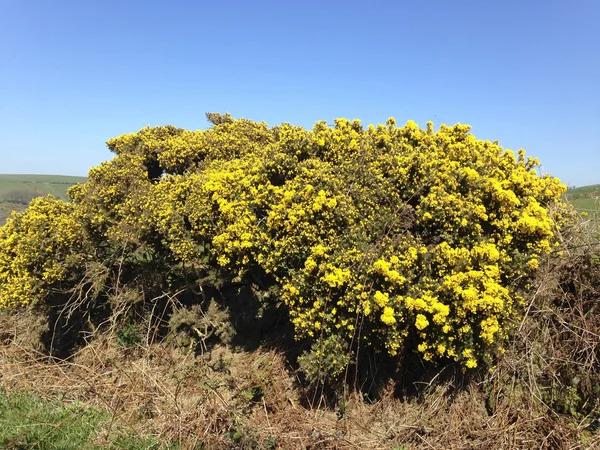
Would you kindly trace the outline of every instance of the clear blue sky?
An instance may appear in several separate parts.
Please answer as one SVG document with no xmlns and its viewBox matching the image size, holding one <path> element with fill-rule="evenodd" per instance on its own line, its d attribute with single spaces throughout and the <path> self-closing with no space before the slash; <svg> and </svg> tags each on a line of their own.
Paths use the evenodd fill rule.
<svg viewBox="0 0 600 450">
<path fill-rule="evenodd" d="M 275 125 L 284 121 L 309 127 L 316 121 L 342 117 L 362 119 L 364 123 L 381 123 L 393 115 L 400 124 L 411 118 L 424 127 L 426 121 L 471 124 L 476 137 L 498 141 L 507 148 L 525 148 L 530 155 L 540 157 L 545 171 L 572 185 L 600 183 L 600 0 L 490 0 L 366 1 L 350 0 L 248 1 L 22 0 L 0 0 L 0 172 L 86 175 L 88 168 L 112 157 L 103 143 L 109 138 L 147 126 L 169 124 L 192 129 L 206 128 L 205 111 L 225 112 Z"/>
</svg>

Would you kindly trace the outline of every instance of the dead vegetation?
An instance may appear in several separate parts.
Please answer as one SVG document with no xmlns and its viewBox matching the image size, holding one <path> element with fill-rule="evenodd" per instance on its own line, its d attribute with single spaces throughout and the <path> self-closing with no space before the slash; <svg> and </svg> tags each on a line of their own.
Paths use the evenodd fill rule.
<svg viewBox="0 0 600 450">
<path fill-rule="evenodd" d="M 207 314 L 190 309 L 171 316 L 171 332 L 159 338 L 152 328 L 157 322 L 88 333 L 85 344 L 66 360 L 51 359 L 38 338 L 49 330 L 39 315 L 26 311 L 0 316 L 0 390 L 33 392 L 45 398 L 66 402 L 77 400 L 109 412 L 113 421 L 96 437 L 100 446 L 113 425 L 127 428 L 138 435 L 155 437 L 159 442 L 172 443 L 183 449 L 263 448 L 306 449 L 600 449 L 600 253 L 597 231 L 584 221 L 564 235 L 560 253 L 548 259 L 542 267 L 511 345 L 494 370 L 466 379 L 452 368 L 437 367 L 437 372 L 413 376 L 414 388 L 407 395 L 392 379 L 383 384 L 375 401 L 346 385 L 345 394 L 333 401 L 327 396 L 315 395 L 298 376 L 294 361 L 283 347 L 266 342 L 254 350 L 230 343 L 232 330 L 222 310 Z M 181 340 L 184 329 L 190 329 L 193 340 Z M 210 342 L 202 337 L 216 337 Z"/>
<path fill-rule="evenodd" d="M 137 435 L 154 437 L 163 442 L 173 442 L 185 449 L 208 448 L 332 448 L 389 449 L 393 448 L 428 449 L 506 449 L 529 448 L 558 449 L 599 448 L 599 436 L 585 435 L 584 429 L 535 403 L 525 386 L 520 390 L 521 396 L 495 393 L 497 401 L 492 412 L 489 407 L 490 397 L 475 382 L 460 390 L 450 381 L 438 385 L 430 392 L 411 399 L 397 399 L 391 386 L 374 404 L 365 403 L 356 392 L 347 397 L 344 414 L 323 405 L 306 406 L 302 391 L 282 355 L 274 351 L 261 350 L 251 353 L 236 353 L 221 347 L 198 358 L 159 345 L 135 349 L 135 355 L 108 342 L 96 342 L 80 350 L 71 361 L 49 363 L 44 355 L 11 345 L 3 345 L 0 351 L 2 371 L 0 386 L 5 390 L 34 392 L 45 398 L 66 401 L 81 400 L 111 413 L 115 424 L 124 425 Z M 102 432 L 97 439 L 102 443 Z"/>
</svg>

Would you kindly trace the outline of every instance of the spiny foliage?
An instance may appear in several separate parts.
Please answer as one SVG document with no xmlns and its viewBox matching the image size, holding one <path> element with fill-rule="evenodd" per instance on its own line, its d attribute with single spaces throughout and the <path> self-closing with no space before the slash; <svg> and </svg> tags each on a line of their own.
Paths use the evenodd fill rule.
<svg viewBox="0 0 600 450">
<path fill-rule="evenodd" d="M 212 114 L 213 129 L 190 131 L 168 126 L 145 129 L 107 141 L 115 156 L 112 160 L 90 170 L 88 182 L 70 189 L 72 205 L 51 199 L 37 199 L 27 211 L 12 218 L 0 232 L 0 306 L 46 302 L 54 289 L 73 287 L 85 275 L 82 268 L 101 263 L 105 268 L 104 289 L 94 289 L 95 296 L 109 298 L 115 282 L 139 287 L 144 293 L 195 291 L 208 284 L 244 283 L 259 291 L 276 290 L 265 301 L 282 301 L 288 308 L 297 337 L 320 342 L 331 337 L 347 349 L 366 345 L 395 356 L 411 341 L 426 360 L 451 359 L 468 368 L 490 363 L 502 347 L 523 308 L 522 296 L 541 256 L 552 251 L 557 217 L 551 217 L 549 205 L 558 204 L 565 187 L 554 177 L 537 175 L 538 161 L 502 148 L 498 143 L 475 139 L 467 125 L 419 128 L 412 120 L 401 128 L 390 118 L 385 125 L 362 127 L 360 121 L 337 119 L 333 127 L 318 121 L 311 131 L 288 123 L 271 128 L 265 124 Z"/>
</svg>

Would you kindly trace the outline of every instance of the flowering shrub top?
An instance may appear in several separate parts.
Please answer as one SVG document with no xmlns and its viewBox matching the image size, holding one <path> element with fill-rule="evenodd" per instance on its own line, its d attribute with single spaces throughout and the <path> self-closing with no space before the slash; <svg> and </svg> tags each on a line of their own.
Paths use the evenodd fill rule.
<svg viewBox="0 0 600 450">
<path fill-rule="evenodd" d="M 369 345 L 395 355 L 411 337 L 426 360 L 449 358 L 470 369 L 483 362 L 488 363 L 501 348 L 522 308 L 521 294 L 542 255 L 553 249 L 555 224 L 547 206 L 558 202 L 566 188 L 555 178 L 536 174 L 537 160 L 505 150 L 496 143 L 476 139 L 465 125 L 420 128 L 412 121 L 398 128 L 392 118 L 384 125 L 362 127 L 359 121 L 336 120 L 333 128 L 320 121 L 310 130 L 285 124 L 269 129 L 265 124 L 223 116 L 211 130 L 188 131 L 170 127 L 148 128 L 107 142 L 116 158 L 90 171 L 89 182 L 71 190 L 73 204 L 60 207 L 78 211 L 65 223 L 57 223 L 55 234 L 73 234 L 105 246 L 126 244 L 133 251 L 142 247 L 156 259 L 189 270 L 213 269 L 225 279 L 261 280 L 278 288 L 278 298 L 288 306 L 297 337 L 315 338 L 335 336 L 349 343 Z M 57 277 L 51 263 L 78 251 L 76 239 L 68 240 L 64 250 L 40 254 L 37 246 L 21 246 L 32 232 L 40 241 L 49 229 L 42 224 L 33 231 L 22 223 L 39 205 L 12 220 L 0 233 L 0 304 L 28 303 L 27 282 L 43 288 Z M 19 255 L 23 250 L 51 265 L 41 270 L 9 255 Z M 29 297 L 31 302 L 41 299 L 37 294 Z"/>
</svg>

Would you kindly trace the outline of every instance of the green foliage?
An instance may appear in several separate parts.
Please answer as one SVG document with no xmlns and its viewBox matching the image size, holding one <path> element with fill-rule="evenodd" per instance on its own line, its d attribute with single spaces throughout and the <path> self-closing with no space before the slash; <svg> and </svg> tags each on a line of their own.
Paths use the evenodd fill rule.
<svg viewBox="0 0 600 450">
<path fill-rule="evenodd" d="M 142 337 L 141 332 L 139 327 L 134 324 L 130 323 L 117 332 L 117 344 L 122 347 L 134 347 L 138 345 L 142 342 Z"/>
<path fill-rule="evenodd" d="M 348 344 L 337 335 L 332 335 L 325 339 L 316 341 L 308 352 L 305 352 L 297 359 L 301 370 L 306 376 L 310 384 L 325 383 L 330 384 L 340 379 L 351 359 L 351 353 Z"/>
<path fill-rule="evenodd" d="M 193 132 L 170 126 L 148 128 L 107 141 L 114 159 L 90 170 L 88 183 L 70 188 L 71 206 L 47 199 L 33 203 L 29 210 L 9 221 L 0 234 L 0 305 L 24 304 L 34 301 L 48 301 L 54 292 L 71 288 L 78 302 L 106 303 L 125 287 L 139 293 L 142 302 L 184 292 L 202 303 L 204 289 L 212 287 L 223 293 L 244 286 L 264 303 L 286 305 L 297 338 L 314 341 L 313 351 L 302 358 L 304 368 L 317 378 L 324 377 L 324 367 L 336 378 L 349 362 L 347 355 L 359 345 L 394 356 L 406 350 L 409 341 L 426 360 L 454 360 L 467 369 L 490 363 L 503 347 L 523 309 L 522 294 L 543 255 L 553 250 L 556 227 L 565 219 L 560 198 L 566 188 L 556 178 L 537 176 L 537 160 L 502 148 L 496 143 L 476 139 L 465 125 L 443 126 L 436 132 L 430 122 L 424 130 L 411 121 L 399 128 L 392 118 L 384 125 L 362 127 L 360 121 L 336 120 L 334 128 L 320 121 L 310 130 L 286 124 L 270 128 L 264 124 L 211 113 L 212 129 Z M 186 322 L 193 330 L 202 310 L 189 310 L 197 318 Z M 324 355 L 320 346 L 331 346 Z"/>
<path fill-rule="evenodd" d="M 263 449 L 268 450 L 276 449 L 277 447 L 277 440 L 276 436 L 268 436 L 265 440 L 263 444 Z"/>
</svg>

